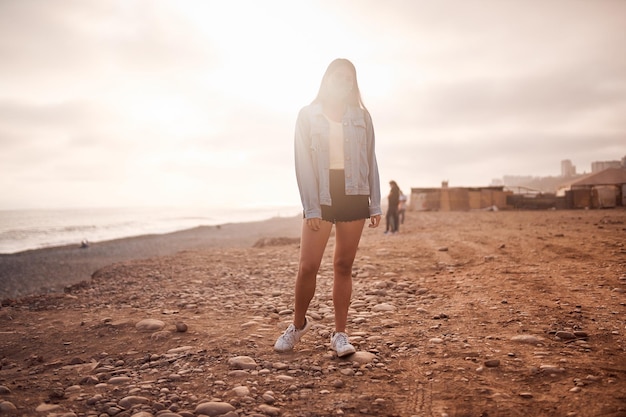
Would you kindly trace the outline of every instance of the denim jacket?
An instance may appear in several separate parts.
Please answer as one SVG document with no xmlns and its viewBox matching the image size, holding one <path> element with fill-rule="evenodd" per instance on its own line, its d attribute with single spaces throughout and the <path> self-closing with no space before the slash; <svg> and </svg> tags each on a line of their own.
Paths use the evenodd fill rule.
<svg viewBox="0 0 626 417">
<path fill-rule="evenodd" d="M 321 218 L 321 205 L 331 205 L 329 178 L 330 157 L 329 152 L 329 123 L 322 112 L 321 104 L 314 103 L 301 109 L 298 116 L 295 133 L 295 159 L 296 175 L 305 217 L 310 218 Z M 370 216 L 382 214 L 379 175 L 375 152 L 375 137 L 371 117 L 367 111 L 358 107 L 349 106 L 342 119 L 344 138 L 345 195 L 368 195 L 370 199 Z"/>
</svg>

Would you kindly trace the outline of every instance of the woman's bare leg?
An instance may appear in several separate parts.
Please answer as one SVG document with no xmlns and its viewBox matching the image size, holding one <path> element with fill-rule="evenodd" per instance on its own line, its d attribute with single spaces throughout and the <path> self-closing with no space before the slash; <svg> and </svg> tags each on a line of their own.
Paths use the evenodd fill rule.
<svg viewBox="0 0 626 417">
<path fill-rule="evenodd" d="M 315 294 L 316 284 L 316 278 L 329 237 L 332 227 L 332 222 L 321 221 L 320 230 L 314 231 L 309 228 L 304 219 L 302 228 L 299 266 L 295 286 L 295 300 L 294 325 L 299 329 L 303 327 L 305 323 L 305 318 L 310 302 Z"/>
<path fill-rule="evenodd" d="M 335 312 L 335 330 L 338 332 L 345 332 L 346 325 L 352 290 L 352 268 L 365 222 L 365 220 L 360 220 L 349 222 L 337 222 L 336 227 L 336 238 L 333 267 L 334 265 L 333 301 Z"/>
</svg>

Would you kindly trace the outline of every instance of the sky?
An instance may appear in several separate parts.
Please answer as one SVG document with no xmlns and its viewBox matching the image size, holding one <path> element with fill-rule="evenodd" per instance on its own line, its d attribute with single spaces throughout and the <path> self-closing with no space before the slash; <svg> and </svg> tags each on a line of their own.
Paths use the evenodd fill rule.
<svg viewBox="0 0 626 417">
<path fill-rule="evenodd" d="M 506 175 L 558 176 L 562 159 L 570 159 L 579 173 L 590 172 L 592 161 L 620 160 L 626 151 L 626 0 L 389 0 L 249 1 L 175 0 L 0 0 L 0 209 L 166 206 L 231 207 L 299 206 L 300 202 L 294 173 L 293 143 L 296 113 L 315 98 L 325 67 L 338 56 L 354 62 L 363 99 L 373 118 L 383 197 L 392 179 L 408 194 L 411 187 L 436 187 L 447 180 L 450 186 L 485 186 Z"/>
</svg>

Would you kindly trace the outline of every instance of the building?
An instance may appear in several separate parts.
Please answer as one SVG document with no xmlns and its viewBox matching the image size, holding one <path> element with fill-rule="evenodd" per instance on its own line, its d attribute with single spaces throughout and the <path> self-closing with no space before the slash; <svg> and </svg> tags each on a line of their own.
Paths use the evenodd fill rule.
<svg viewBox="0 0 626 417">
<path fill-rule="evenodd" d="M 471 210 L 502 209 L 507 207 L 507 196 L 513 193 L 504 190 L 504 186 L 472 187 L 448 187 L 448 182 L 443 182 L 441 188 L 411 188 L 411 194 L 409 210 L 426 211 L 466 211 Z"/>
<path fill-rule="evenodd" d="M 602 171 L 584 176 L 584 177 L 563 185 L 557 194 L 565 196 L 566 207 L 571 208 L 609 208 L 618 206 L 622 206 L 626 207 L 626 169 L 616 168 L 609 168 Z"/>
<path fill-rule="evenodd" d="M 571 177 L 576 175 L 576 167 L 572 164 L 571 160 L 564 160 L 562 161 L 561 162 L 561 176 L 566 178 Z"/>
<path fill-rule="evenodd" d="M 613 160 L 615 161 L 596 161 L 591 163 L 591 172 L 593 173 L 597 173 L 605 170 L 611 168 L 621 168 L 622 166 L 622 162 L 618 160 Z"/>
</svg>

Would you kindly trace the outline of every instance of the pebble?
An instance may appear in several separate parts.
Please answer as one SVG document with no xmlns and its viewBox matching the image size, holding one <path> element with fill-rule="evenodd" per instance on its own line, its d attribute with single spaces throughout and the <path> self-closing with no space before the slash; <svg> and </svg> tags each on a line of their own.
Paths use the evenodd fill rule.
<svg viewBox="0 0 626 417">
<path fill-rule="evenodd" d="M 119 401 L 119 405 L 125 409 L 129 409 L 138 404 L 147 404 L 151 401 L 148 398 L 139 396 L 128 396 L 123 398 Z"/>
<path fill-rule="evenodd" d="M 372 311 L 377 312 L 383 312 L 394 311 L 396 310 L 395 306 L 392 305 L 387 303 L 380 303 L 382 304 L 375 305 L 372 309 Z"/>
<path fill-rule="evenodd" d="M 280 414 L 280 409 L 266 404 L 262 404 L 259 406 L 259 410 L 266 415 L 271 416 L 279 416 Z"/>
<path fill-rule="evenodd" d="M 341 388 L 345 386 L 345 382 L 343 380 L 339 379 L 332 381 L 332 386 L 335 388 Z"/>
<path fill-rule="evenodd" d="M 250 390 L 248 387 L 244 386 L 239 386 L 232 389 L 233 393 L 238 397 L 245 397 L 250 395 Z"/>
<path fill-rule="evenodd" d="M 163 321 L 155 319 L 145 319 L 140 321 L 135 325 L 135 326 L 137 330 L 142 331 L 158 331 L 162 330 L 165 326 L 165 324 Z"/>
<path fill-rule="evenodd" d="M 486 360 L 484 363 L 485 366 L 491 368 L 497 367 L 500 366 L 500 360 L 496 359 L 492 359 L 490 360 Z"/>
<path fill-rule="evenodd" d="M 113 377 L 108 380 L 108 384 L 115 385 L 119 385 L 127 383 L 132 381 L 133 380 L 129 377 L 125 376 L 119 376 L 117 377 Z"/>
<path fill-rule="evenodd" d="M 60 405 L 56 404 L 51 404 L 43 403 L 36 407 L 35 411 L 41 413 L 47 413 L 61 409 Z"/>
<path fill-rule="evenodd" d="M 131 415 L 131 417 L 153 417 L 155 416 L 151 413 L 146 411 L 141 411 L 137 413 Z"/>
<path fill-rule="evenodd" d="M 366 364 L 373 362 L 376 358 L 376 356 L 374 353 L 362 351 L 358 351 L 353 354 L 354 355 L 349 356 L 349 360 L 356 362 L 363 365 Z"/>
<path fill-rule="evenodd" d="M 0 413 L 12 413 L 17 411 L 17 410 L 16 406 L 12 403 L 8 401 L 0 401 Z"/>
<path fill-rule="evenodd" d="M 248 356 L 236 356 L 238 357 L 229 358 L 228 363 L 231 368 L 238 369 L 254 369 L 258 366 L 254 359 Z"/>
<path fill-rule="evenodd" d="M 542 338 L 532 335 L 517 335 L 512 337 L 511 336 L 511 341 L 515 342 L 533 344 L 537 344 L 541 342 Z"/>
<path fill-rule="evenodd" d="M 565 372 L 565 369 L 557 366 L 555 365 L 546 364 L 540 366 L 539 369 L 546 372 L 555 373 L 561 373 Z"/>
<path fill-rule="evenodd" d="M 233 412 L 237 409 L 230 404 L 225 402 L 220 402 L 210 401 L 208 402 L 202 403 L 197 406 L 193 412 L 197 415 L 206 415 L 211 417 L 218 416 L 225 414 L 229 412 Z"/>
</svg>

